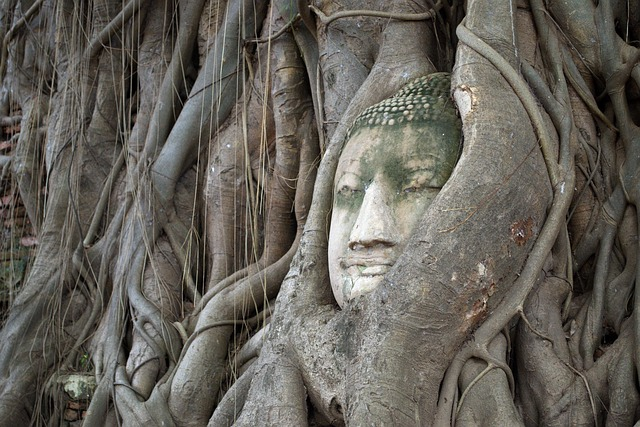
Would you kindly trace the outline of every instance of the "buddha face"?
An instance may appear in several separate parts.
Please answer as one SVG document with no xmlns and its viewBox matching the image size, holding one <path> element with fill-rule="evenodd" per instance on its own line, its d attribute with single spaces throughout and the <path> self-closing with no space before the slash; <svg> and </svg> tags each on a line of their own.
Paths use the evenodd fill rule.
<svg viewBox="0 0 640 427">
<path fill-rule="evenodd" d="M 429 125 L 408 124 L 404 125 L 365 127 L 353 133 L 347 142 L 340 158 L 334 182 L 334 198 L 329 239 L 329 267 L 332 289 L 338 304 L 342 307 L 345 301 L 373 290 L 378 286 L 404 249 L 417 224 L 450 175 L 458 157 L 460 130 L 458 121 L 454 127 L 444 123 Z"/>
</svg>

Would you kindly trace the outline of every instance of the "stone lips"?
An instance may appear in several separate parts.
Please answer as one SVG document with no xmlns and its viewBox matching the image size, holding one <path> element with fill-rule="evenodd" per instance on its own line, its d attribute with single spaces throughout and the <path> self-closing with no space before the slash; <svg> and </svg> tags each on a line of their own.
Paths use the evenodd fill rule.
<svg viewBox="0 0 640 427">
<path fill-rule="evenodd" d="M 427 75 L 416 79 L 404 86 L 392 97 L 384 100 L 368 108 L 358 116 L 347 135 L 347 140 L 359 130 L 380 126 L 394 126 L 411 124 L 421 126 L 436 122 L 444 124 L 450 123 L 458 129 L 461 125 L 454 104 L 450 96 L 450 73 L 441 72 Z"/>
</svg>

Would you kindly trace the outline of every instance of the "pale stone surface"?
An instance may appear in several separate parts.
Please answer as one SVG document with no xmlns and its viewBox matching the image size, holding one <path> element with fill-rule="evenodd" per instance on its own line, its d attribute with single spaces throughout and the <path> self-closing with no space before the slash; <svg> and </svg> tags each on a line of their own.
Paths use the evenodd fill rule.
<svg viewBox="0 0 640 427">
<path fill-rule="evenodd" d="M 440 73 L 420 78 L 404 87 L 397 95 L 367 109 L 355 121 L 340 159 L 334 183 L 334 200 L 329 241 L 329 266 L 332 289 L 337 302 L 342 307 L 345 301 L 374 290 L 397 260 L 418 222 L 450 175 L 459 155 L 461 134 L 461 126 L 449 94 L 450 81 L 448 75 Z"/>
<path fill-rule="evenodd" d="M 90 400 L 96 388 L 96 381 L 94 376 L 89 374 L 69 374 L 67 375 L 61 375 L 58 380 L 63 386 L 64 390 L 72 400 Z"/>
</svg>

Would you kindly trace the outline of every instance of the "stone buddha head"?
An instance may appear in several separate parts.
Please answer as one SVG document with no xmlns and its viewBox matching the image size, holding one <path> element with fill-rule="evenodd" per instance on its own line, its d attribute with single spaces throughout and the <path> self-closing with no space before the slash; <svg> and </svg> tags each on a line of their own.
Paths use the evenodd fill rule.
<svg viewBox="0 0 640 427">
<path fill-rule="evenodd" d="M 346 301 L 374 290 L 380 283 L 403 251 L 418 222 L 449 177 L 458 159 L 461 139 L 461 124 L 450 96 L 450 79 L 448 73 L 435 73 L 418 79 L 405 86 L 395 95 L 365 110 L 355 121 L 347 136 L 347 140 L 339 161 L 334 182 L 334 196 L 329 241 L 329 265 L 331 285 L 337 302 L 342 307 Z"/>
</svg>

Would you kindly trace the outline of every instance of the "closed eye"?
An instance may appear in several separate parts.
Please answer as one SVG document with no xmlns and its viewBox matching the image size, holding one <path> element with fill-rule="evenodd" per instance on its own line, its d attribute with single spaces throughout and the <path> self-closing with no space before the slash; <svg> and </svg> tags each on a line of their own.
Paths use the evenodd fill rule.
<svg viewBox="0 0 640 427">
<path fill-rule="evenodd" d="M 420 190 L 420 187 L 416 185 L 410 185 L 412 186 L 405 187 L 403 190 L 403 192 L 408 193 L 412 193 L 416 192 Z"/>
<path fill-rule="evenodd" d="M 400 189 L 402 193 L 413 193 L 425 191 L 430 189 L 436 191 L 440 189 L 439 187 L 433 187 L 431 180 L 432 180 L 433 176 L 433 169 L 419 169 L 410 173 L 406 178 L 402 184 Z"/>
<path fill-rule="evenodd" d="M 347 198 L 361 195 L 364 191 L 365 187 L 359 175 L 351 173 L 346 173 L 337 181 L 336 190 L 336 195 Z"/>
<path fill-rule="evenodd" d="M 337 192 L 339 195 L 348 197 L 357 195 L 363 191 L 361 189 L 346 185 L 344 185 L 339 188 Z"/>
<path fill-rule="evenodd" d="M 403 189 L 402 192 L 406 194 L 416 193 L 421 192 L 431 192 L 436 193 L 440 191 L 442 187 L 422 186 L 408 186 Z"/>
</svg>

